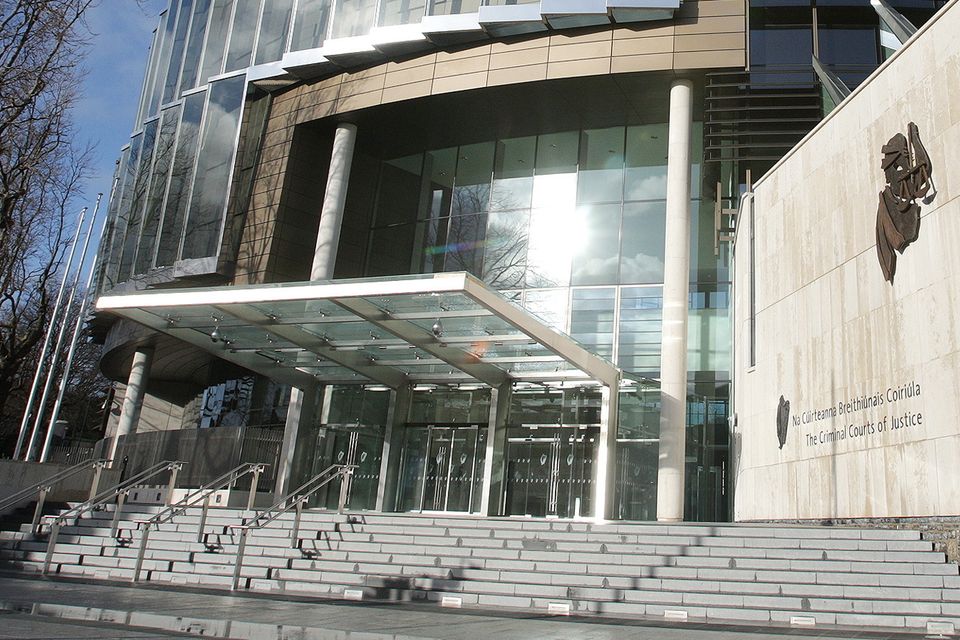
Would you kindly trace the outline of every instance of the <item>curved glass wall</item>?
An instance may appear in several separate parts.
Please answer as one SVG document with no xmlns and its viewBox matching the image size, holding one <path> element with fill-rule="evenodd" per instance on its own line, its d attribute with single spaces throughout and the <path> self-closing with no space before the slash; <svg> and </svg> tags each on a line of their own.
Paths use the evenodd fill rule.
<svg viewBox="0 0 960 640">
<path fill-rule="evenodd" d="M 630 372 L 646 376 L 658 376 L 664 254 L 667 125 L 663 123 L 553 133 L 487 141 L 381 161 L 377 186 L 364 275 L 371 276 L 467 270 L 507 293 L 544 320 Z M 715 255 L 712 240 L 713 200 L 701 197 L 700 162 L 693 165 L 691 250 L 691 369 L 699 371 L 729 371 L 729 276 L 725 255 Z M 701 125 L 696 122 L 694 158 L 700 158 Z"/>
</svg>

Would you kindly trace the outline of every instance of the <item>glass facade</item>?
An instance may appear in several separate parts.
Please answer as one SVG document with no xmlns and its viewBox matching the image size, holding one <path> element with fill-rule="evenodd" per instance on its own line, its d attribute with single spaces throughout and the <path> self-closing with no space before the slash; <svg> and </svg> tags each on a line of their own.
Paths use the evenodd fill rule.
<svg viewBox="0 0 960 640">
<path fill-rule="evenodd" d="M 509 295 L 540 318 L 632 374 L 656 377 L 659 373 L 661 289 L 663 277 L 666 182 L 666 123 L 558 132 L 469 144 L 381 160 L 378 175 L 358 174 L 352 180 L 352 189 L 365 190 L 376 184 L 372 221 L 367 237 L 368 257 L 363 276 L 468 271 Z M 691 364 L 696 371 L 729 372 L 729 273 L 725 254 L 715 255 L 711 238 L 713 201 L 701 196 L 699 160 L 693 167 L 691 251 Z M 701 158 L 701 127 L 695 122 L 693 158 Z"/>
</svg>

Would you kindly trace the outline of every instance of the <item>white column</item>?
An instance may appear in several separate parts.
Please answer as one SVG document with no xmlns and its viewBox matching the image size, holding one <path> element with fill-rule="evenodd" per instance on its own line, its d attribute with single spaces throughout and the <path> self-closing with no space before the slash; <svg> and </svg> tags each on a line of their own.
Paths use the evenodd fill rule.
<svg viewBox="0 0 960 640">
<path fill-rule="evenodd" d="M 376 502 L 375 507 L 376 511 L 391 511 L 396 509 L 396 483 L 399 471 L 400 452 L 404 426 L 408 420 L 413 388 L 409 385 L 404 385 L 399 388 L 390 392 L 390 404 L 386 421 Z"/>
<path fill-rule="evenodd" d="M 618 400 L 619 382 L 615 381 L 610 385 L 603 385 L 601 393 L 600 433 L 598 439 L 597 457 L 595 466 L 596 470 L 593 488 L 593 516 L 598 521 L 604 521 L 611 517 L 615 489 L 613 480 L 616 476 L 616 440 L 618 425 Z"/>
<path fill-rule="evenodd" d="M 484 515 L 490 516 L 503 515 L 498 512 L 504 489 L 506 434 L 506 426 L 512 395 L 512 387 L 509 382 L 498 387 L 491 388 L 490 407 L 487 427 L 486 450 L 484 461 L 480 512 Z"/>
<path fill-rule="evenodd" d="M 292 489 L 291 483 L 297 452 L 297 447 L 304 434 L 301 430 L 301 426 L 306 427 L 314 418 L 317 401 L 318 385 L 312 385 L 307 389 L 292 388 L 285 424 L 284 433 L 278 465 L 274 488 L 275 499 L 279 499 L 288 494 Z M 303 478 L 301 482 L 307 479 Z"/>
<path fill-rule="evenodd" d="M 127 382 L 116 432 L 112 441 L 109 459 L 114 460 L 120 437 L 135 433 L 139 418 L 153 356 L 153 347 L 139 348 L 134 354 Z"/>
<path fill-rule="evenodd" d="M 661 406 L 657 509 L 657 520 L 669 522 L 682 521 L 684 508 L 685 440 L 687 376 L 687 333 L 690 249 L 690 178 L 692 111 L 692 81 L 679 79 L 673 82 L 670 91 L 667 186 L 661 358 Z"/>
<path fill-rule="evenodd" d="M 343 123 L 337 126 L 333 144 L 327 182 L 322 207 L 310 280 L 325 280 L 333 278 L 339 240 L 357 131 L 356 125 Z"/>
<path fill-rule="evenodd" d="M 333 277 L 357 130 L 355 125 L 344 123 L 338 126 L 335 133 L 324 197 L 320 213 L 320 218 L 311 270 L 311 280 L 327 280 Z M 315 388 L 301 390 L 294 388 L 291 393 L 285 426 L 284 440 L 275 488 L 276 497 L 282 497 L 289 489 L 301 421 L 312 419 L 315 409 Z"/>
</svg>

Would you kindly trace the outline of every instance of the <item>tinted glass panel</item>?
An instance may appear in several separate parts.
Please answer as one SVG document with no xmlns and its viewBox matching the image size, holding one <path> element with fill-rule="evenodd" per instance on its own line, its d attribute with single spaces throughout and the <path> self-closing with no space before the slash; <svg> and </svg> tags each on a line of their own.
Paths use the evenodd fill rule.
<svg viewBox="0 0 960 640">
<path fill-rule="evenodd" d="M 368 32 L 373 23 L 375 18 L 376 0 L 343 0 L 337 3 L 333 26 L 333 37 L 338 38 L 362 35 Z"/>
<path fill-rule="evenodd" d="M 610 204 L 582 205 L 577 209 L 575 220 L 575 234 L 579 241 L 573 256 L 571 285 L 617 284 L 618 269 L 621 204 Z"/>
<path fill-rule="evenodd" d="M 452 204 L 451 215 L 458 215 L 472 213 L 478 213 L 487 209 L 489 199 L 492 169 L 494 162 L 494 142 L 460 146 Z"/>
<path fill-rule="evenodd" d="M 179 91 L 184 91 L 194 88 L 196 84 L 203 44 L 210 11 L 211 0 L 196 0 L 193 18 L 185 52 Z"/>
<path fill-rule="evenodd" d="M 177 141 L 177 146 L 171 173 L 157 251 L 156 266 L 170 266 L 179 256 L 181 239 L 195 163 L 195 158 L 205 97 L 204 91 L 189 96 L 184 100 L 183 111 Z"/>
<path fill-rule="evenodd" d="M 536 137 L 528 137 L 503 140 L 497 142 L 494 175 L 489 208 L 495 210 L 526 208 L 531 205 L 536 148 Z"/>
<path fill-rule="evenodd" d="M 152 267 L 164 196 L 174 155 L 175 136 L 180 114 L 180 106 L 162 111 L 160 132 L 155 145 L 155 156 L 149 192 L 134 270 L 135 274 L 143 274 Z"/>
<path fill-rule="evenodd" d="M 619 350 L 618 365 L 628 371 L 653 376 L 659 375 L 660 361 L 662 314 L 662 287 L 624 287 L 621 291 L 619 335 Z"/>
<path fill-rule="evenodd" d="M 132 272 L 135 254 L 138 244 L 140 228 L 142 220 L 143 210 L 146 202 L 155 141 L 157 132 L 158 120 L 154 120 L 144 126 L 141 151 L 137 168 L 137 176 L 133 185 L 133 192 L 130 199 L 130 208 L 128 212 L 127 224 L 117 281 L 122 282 L 128 279 Z"/>
<path fill-rule="evenodd" d="M 256 65 L 279 60 L 282 56 L 287 37 L 292 15 L 293 0 L 273 0 L 264 4 L 257 47 L 257 53 L 255 59 Z"/>
<path fill-rule="evenodd" d="M 167 72 L 161 104 L 165 104 L 176 97 L 181 73 L 184 51 L 186 44 L 186 40 L 191 19 L 192 0 L 184 0 L 181 5 L 180 12 L 176 27 L 169 65 Z"/>
<path fill-rule="evenodd" d="M 580 161 L 578 181 L 578 200 L 583 203 L 606 202 L 620 202 L 623 188 L 624 148 L 624 127 L 615 127 L 607 129 L 586 130 L 582 132 L 580 144 Z"/>
<path fill-rule="evenodd" d="M 666 174 L 668 133 L 666 124 L 627 127 L 626 146 L 626 160 L 624 200 L 641 200 L 662 199 L 666 197 Z"/>
<path fill-rule="evenodd" d="M 413 23 L 421 20 L 426 10 L 426 0 L 383 0 L 381 3 L 379 23 L 380 26 L 387 26 Z"/>
<path fill-rule="evenodd" d="M 189 213 L 187 227 L 191 232 L 184 237 L 183 258 L 194 258 L 215 255 L 219 245 L 228 189 L 233 163 L 234 150 L 245 91 L 245 76 L 239 76 L 211 84 Z"/>
<path fill-rule="evenodd" d="M 230 23 L 230 16 L 233 9 L 234 0 L 215 0 L 207 40 L 205 47 L 199 81 L 202 83 L 207 81 L 210 77 L 221 73 L 224 60 L 224 50 Z"/>
<path fill-rule="evenodd" d="M 484 248 L 482 280 L 497 288 L 509 288 L 520 287 L 523 283 L 528 245 L 529 210 L 513 210 L 511 211 L 491 212 L 489 216 Z"/>
<path fill-rule="evenodd" d="M 232 71 L 249 66 L 251 58 L 260 6 L 260 0 L 237 0 L 237 4 L 232 29 L 230 35 L 225 71 Z"/>
<path fill-rule="evenodd" d="M 623 211 L 623 228 L 620 281 L 625 284 L 634 283 L 657 283 L 663 281 L 664 265 L 665 213 L 665 202 L 625 203 Z"/>
<path fill-rule="evenodd" d="M 158 114 L 160 101 L 163 94 L 171 59 L 171 53 L 180 5 L 173 2 L 171 8 L 163 22 L 162 33 L 160 37 L 160 46 L 153 86 L 151 87 L 148 113 L 148 117 Z"/>
<path fill-rule="evenodd" d="M 612 358 L 616 290 L 612 288 L 600 289 L 574 289 L 572 293 L 570 335 L 594 353 L 607 358 Z"/>
<path fill-rule="evenodd" d="M 325 39 L 328 25 L 330 9 L 330 0 L 300 0 L 297 6 L 297 12 L 294 24 L 291 46 L 291 51 L 295 51 L 320 47 Z"/>
</svg>

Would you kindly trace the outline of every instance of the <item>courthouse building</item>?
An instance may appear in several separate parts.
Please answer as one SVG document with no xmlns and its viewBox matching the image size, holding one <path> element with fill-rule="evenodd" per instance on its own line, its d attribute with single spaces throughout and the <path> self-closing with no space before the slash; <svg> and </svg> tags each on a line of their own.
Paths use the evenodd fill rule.
<svg viewBox="0 0 960 640">
<path fill-rule="evenodd" d="M 851 482 L 875 489 L 893 482 L 882 468 L 845 480 L 829 473 L 841 454 L 871 458 L 877 450 L 846 449 L 867 436 L 808 444 L 822 429 L 791 426 L 778 444 L 778 398 L 791 402 L 786 421 L 851 400 L 915 384 L 941 401 L 957 378 L 911 368 L 888 379 L 863 363 L 956 357 L 947 347 L 927 355 L 920 325 L 942 326 L 900 288 L 924 289 L 911 263 L 934 261 L 922 247 L 906 251 L 892 285 L 868 256 L 836 267 L 839 251 L 871 253 L 883 143 L 915 119 L 926 142 L 939 137 L 939 120 L 902 110 L 882 132 L 844 104 L 825 124 L 837 133 L 791 153 L 741 204 L 741 196 L 896 50 L 945 3 L 935 0 L 869 3 L 865 0 L 491 0 L 171 0 L 155 31 L 134 130 L 120 157 L 99 264 L 96 335 L 105 344 L 100 368 L 117 386 L 104 449 L 137 464 L 172 457 L 187 460 L 197 477 L 223 472 L 242 460 L 269 462 L 275 491 L 281 493 L 334 463 L 357 464 L 348 502 L 350 509 L 647 520 L 795 519 L 960 513 L 960 496 L 909 514 L 890 497 L 884 509 L 837 508 Z M 886 356 L 870 349 L 871 335 L 891 348 L 895 324 L 869 313 L 913 305 L 913 342 Z M 948 61 L 925 57 L 955 100 L 939 106 L 956 113 L 956 48 Z M 926 465 L 905 446 L 896 477 L 900 486 Z M 861 322 L 857 334 L 842 342 L 826 308 L 843 298 L 836 320 Z M 945 145 L 929 149 L 941 199 L 957 178 L 937 171 Z M 732 293 L 736 225 L 737 323 Z M 928 99 L 919 74 L 912 105 Z M 824 165 L 834 143 L 848 155 Z M 855 196 L 864 220 L 847 222 Z M 845 192 L 853 170 L 865 182 Z M 920 239 L 938 237 L 925 220 Z M 751 223 L 748 243 L 736 217 Z"/>
</svg>

